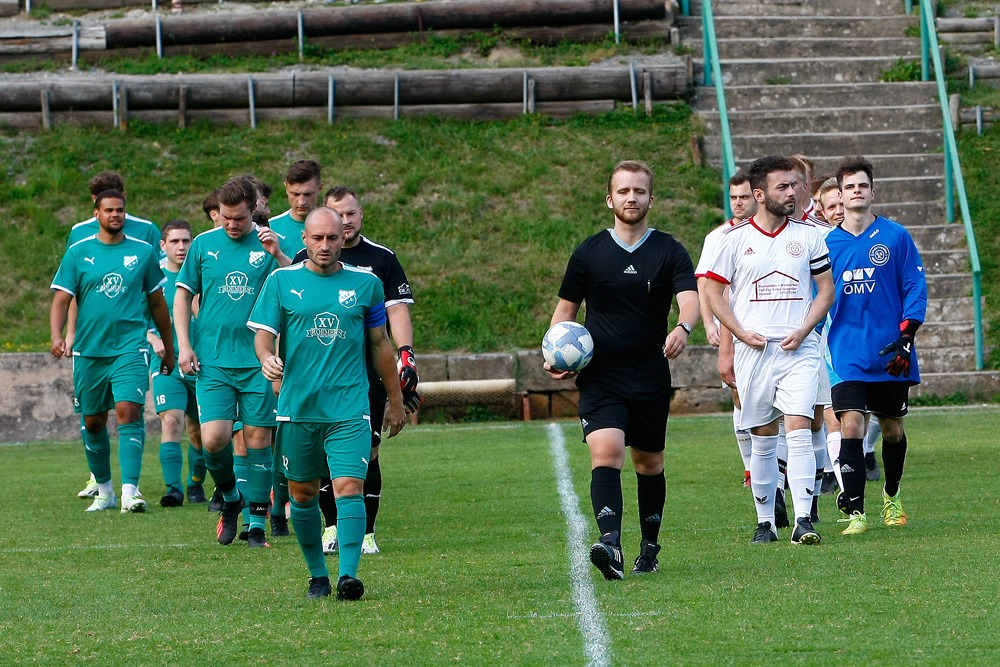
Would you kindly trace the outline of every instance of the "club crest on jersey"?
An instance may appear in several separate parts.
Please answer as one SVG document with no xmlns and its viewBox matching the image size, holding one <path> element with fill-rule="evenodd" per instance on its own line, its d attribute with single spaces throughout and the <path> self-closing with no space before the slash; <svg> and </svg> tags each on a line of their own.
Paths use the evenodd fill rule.
<svg viewBox="0 0 1000 667">
<path fill-rule="evenodd" d="M 794 258 L 798 258 L 802 256 L 805 249 L 802 243 L 796 240 L 792 240 L 787 243 L 785 250 L 788 255 Z"/>
<path fill-rule="evenodd" d="M 129 256 L 124 256 L 123 263 L 125 268 L 131 270 L 135 269 L 138 265 L 138 255 L 131 255 Z"/>
<path fill-rule="evenodd" d="M 339 290 L 338 300 L 340 304 L 346 308 L 351 308 L 357 304 L 356 290 Z"/>
<path fill-rule="evenodd" d="M 877 266 L 883 266 L 890 260 L 890 252 L 887 246 L 883 244 L 878 244 L 871 247 L 869 254 L 869 258 L 871 262 Z"/>
<path fill-rule="evenodd" d="M 258 268 L 263 264 L 265 255 L 265 251 L 249 251 L 249 262 L 253 267 Z"/>
<path fill-rule="evenodd" d="M 117 273 L 108 273 L 103 278 L 102 284 L 97 290 L 110 298 L 114 298 L 123 293 L 127 292 L 127 287 L 124 283 L 121 275 Z"/>
<path fill-rule="evenodd" d="M 346 332 L 339 328 L 339 316 L 328 312 L 324 312 L 314 316 L 314 327 L 306 330 L 306 338 L 315 338 L 322 344 L 328 346 L 332 344 L 335 339 L 342 339 L 346 338 Z"/>
<path fill-rule="evenodd" d="M 219 287 L 219 293 L 226 294 L 234 301 L 238 301 L 246 294 L 254 294 L 254 288 L 248 284 L 248 279 L 246 273 L 235 271 L 228 274 L 226 277 L 225 285 Z"/>
</svg>

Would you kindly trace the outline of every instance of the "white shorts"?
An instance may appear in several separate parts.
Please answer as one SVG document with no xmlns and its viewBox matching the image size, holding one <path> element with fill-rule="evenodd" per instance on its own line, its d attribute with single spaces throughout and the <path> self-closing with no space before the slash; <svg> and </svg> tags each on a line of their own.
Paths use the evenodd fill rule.
<svg viewBox="0 0 1000 667">
<path fill-rule="evenodd" d="M 817 397 L 819 371 L 821 367 L 820 343 L 819 336 L 813 332 L 806 338 L 798 349 L 793 351 L 782 350 L 778 341 L 768 341 L 763 350 L 753 348 L 736 340 L 734 365 L 737 385 L 742 407 L 739 429 L 749 429 L 769 424 L 782 415 L 795 415 L 812 419 Z"/>
</svg>

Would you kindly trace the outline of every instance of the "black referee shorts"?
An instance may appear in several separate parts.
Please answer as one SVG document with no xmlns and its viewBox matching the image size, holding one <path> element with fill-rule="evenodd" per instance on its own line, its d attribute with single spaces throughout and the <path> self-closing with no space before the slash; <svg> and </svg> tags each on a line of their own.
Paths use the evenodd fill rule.
<svg viewBox="0 0 1000 667">
<path fill-rule="evenodd" d="M 600 429 L 613 428 L 624 431 L 626 446 L 649 452 L 663 451 L 665 447 L 665 432 L 672 392 L 668 360 L 660 355 L 646 363 L 627 366 L 606 366 L 584 369 L 576 380 L 580 394 L 578 410 L 584 435 L 584 443 L 590 433 Z"/>
<path fill-rule="evenodd" d="M 846 411 L 869 412 L 878 417 L 903 418 L 908 412 L 908 390 L 911 383 L 903 381 L 865 382 L 861 381 L 845 381 L 833 386 L 831 390 L 832 408 L 837 416 Z"/>
<path fill-rule="evenodd" d="M 380 384 L 381 392 L 369 392 L 369 402 L 372 434 L 371 439 L 371 445 L 373 448 L 381 445 L 381 430 L 388 400 L 384 390 Z"/>
</svg>

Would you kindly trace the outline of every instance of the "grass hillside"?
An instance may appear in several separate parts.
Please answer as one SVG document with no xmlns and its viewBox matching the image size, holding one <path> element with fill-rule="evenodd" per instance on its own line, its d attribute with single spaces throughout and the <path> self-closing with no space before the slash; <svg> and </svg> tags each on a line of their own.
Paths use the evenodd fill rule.
<svg viewBox="0 0 1000 667">
<path fill-rule="evenodd" d="M 210 226 L 200 207 L 204 196 L 230 176 L 250 171 L 277 187 L 270 206 L 275 214 L 287 208 L 281 181 L 289 163 L 300 158 L 316 158 L 323 166 L 326 186 L 345 183 L 360 192 L 366 213 L 366 234 L 398 251 L 418 299 L 414 312 L 418 351 L 483 351 L 534 347 L 547 325 L 568 256 L 582 239 L 612 224 L 605 200 L 607 174 L 618 159 L 637 157 L 648 161 L 656 171 L 652 225 L 676 235 L 696 258 L 704 235 L 722 217 L 718 172 L 692 165 L 689 143 L 697 124 L 686 104 L 659 106 L 651 117 L 628 110 L 561 121 L 529 116 L 507 123 L 475 123 L 430 119 L 344 121 L 333 126 L 310 123 L 265 124 L 257 129 L 199 125 L 184 129 L 135 123 L 124 133 L 67 127 L 36 135 L 14 134 L 0 137 L 0 162 L 5 172 L 0 180 L 0 258 L 7 269 L 0 276 L 0 350 L 47 350 L 49 291 L 71 225 L 93 214 L 86 181 L 99 170 L 114 169 L 125 176 L 129 211 L 160 223 L 175 217 L 188 218 L 200 231 Z"/>
</svg>

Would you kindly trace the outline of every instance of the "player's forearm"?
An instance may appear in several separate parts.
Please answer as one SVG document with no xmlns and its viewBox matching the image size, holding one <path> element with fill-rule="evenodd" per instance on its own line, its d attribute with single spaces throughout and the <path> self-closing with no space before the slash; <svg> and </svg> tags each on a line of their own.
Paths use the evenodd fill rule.
<svg viewBox="0 0 1000 667">
<path fill-rule="evenodd" d="M 826 316 L 833 304 L 835 296 L 835 287 L 832 280 L 832 275 L 829 271 L 816 278 L 817 293 L 811 305 L 801 329 L 808 330 L 814 329 Z"/>
<path fill-rule="evenodd" d="M 156 291 L 149 299 L 150 313 L 164 347 L 164 358 L 172 358 L 176 355 L 173 346 L 173 338 L 169 311 L 163 296 L 162 291 Z"/>
<path fill-rule="evenodd" d="M 381 380 L 390 400 L 402 404 L 402 391 L 396 369 L 396 354 L 383 326 L 375 330 L 369 330 L 369 338 L 373 364 Z"/>
<path fill-rule="evenodd" d="M 279 249 L 273 255 L 280 267 L 287 267 L 292 263 L 292 259 L 286 255 Z"/>
<path fill-rule="evenodd" d="M 259 361 L 263 364 L 266 359 L 276 355 L 276 337 L 272 333 L 265 330 L 258 329 L 255 333 L 254 342 L 254 347 L 255 353 Z"/>
<path fill-rule="evenodd" d="M 699 309 L 702 320 L 707 324 L 712 321 L 713 315 L 708 301 L 707 290 L 707 284 L 710 279 L 706 278 L 697 278 L 698 288 Z"/>
<path fill-rule="evenodd" d="M 67 322 L 69 302 L 72 298 L 67 293 L 55 290 L 50 311 L 50 329 L 51 339 L 53 342 L 63 339 L 63 332 Z"/>
<path fill-rule="evenodd" d="M 679 306 L 679 320 L 688 324 L 692 327 L 696 326 L 699 320 L 701 306 L 699 292 L 692 290 L 687 290 L 677 294 L 676 298 Z"/>
<path fill-rule="evenodd" d="M 64 317 L 63 327 L 66 327 L 66 339 L 75 339 L 75 334 L 76 324 L 78 313 L 78 306 L 76 298 L 71 296 L 69 300 L 67 313 Z M 59 330 L 62 331 L 62 326 Z"/>
<path fill-rule="evenodd" d="M 559 322 L 568 321 L 575 321 L 581 305 L 564 299 L 560 299 L 557 305 L 549 324 L 550 327 Z"/>
<path fill-rule="evenodd" d="M 182 287 L 176 290 L 173 307 L 173 321 L 176 333 L 179 349 L 191 348 L 189 332 L 191 314 L 191 304 L 193 299 L 193 295 Z"/>
<path fill-rule="evenodd" d="M 710 280 L 707 286 L 708 300 L 711 311 L 724 327 L 738 337 L 740 333 L 743 329 L 732 311 L 727 299 L 725 297 L 725 285 L 715 280 Z"/>
<path fill-rule="evenodd" d="M 393 343 L 397 349 L 404 346 L 413 346 L 413 329 L 409 311 L 408 304 L 403 303 L 399 303 L 391 306 L 386 309 L 387 318 L 392 336 Z"/>
</svg>

